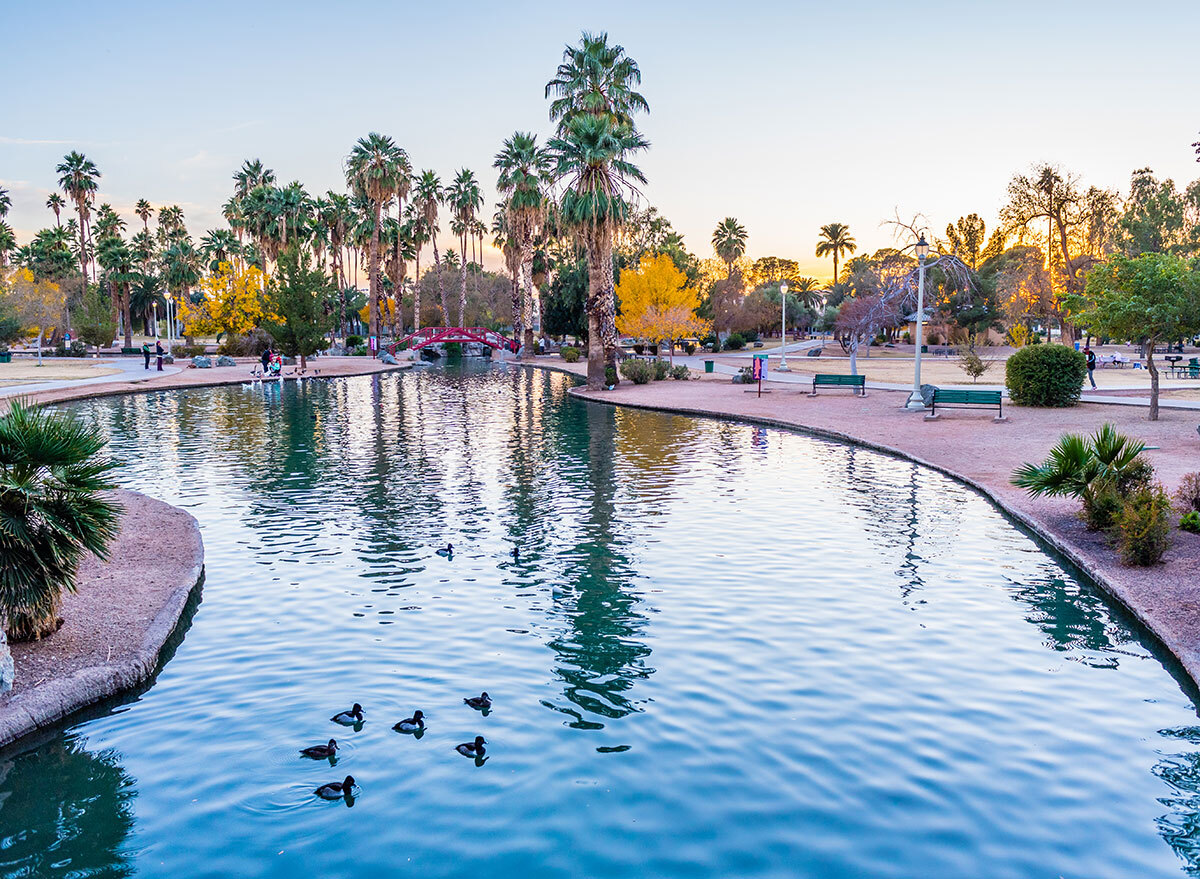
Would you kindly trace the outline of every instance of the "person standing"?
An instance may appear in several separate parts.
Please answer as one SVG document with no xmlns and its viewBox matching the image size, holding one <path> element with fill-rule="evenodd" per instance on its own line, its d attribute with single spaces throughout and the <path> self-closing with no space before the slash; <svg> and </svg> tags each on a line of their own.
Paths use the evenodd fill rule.
<svg viewBox="0 0 1200 879">
<path fill-rule="evenodd" d="M 267 372 L 272 358 L 272 353 L 269 345 L 263 352 L 260 359 L 261 359 L 262 369 L 264 376 Z"/>
<path fill-rule="evenodd" d="M 1096 384 L 1094 378 L 1094 371 L 1096 367 L 1096 356 L 1089 346 L 1085 345 L 1084 352 L 1086 359 L 1086 365 L 1088 378 L 1092 389 L 1096 389 Z"/>
<path fill-rule="evenodd" d="M 150 366 L 151 350 L 148 340 L 141 346 L 144 357 L 144 369 L 149 370 Z"/>
<path fill-rule="evenodd" d="M 163 360 L 165 352 L 160 342 L 156 341 L 155 345 L 157 361 L 157 371 L 163 371 Z"/>
</svg>

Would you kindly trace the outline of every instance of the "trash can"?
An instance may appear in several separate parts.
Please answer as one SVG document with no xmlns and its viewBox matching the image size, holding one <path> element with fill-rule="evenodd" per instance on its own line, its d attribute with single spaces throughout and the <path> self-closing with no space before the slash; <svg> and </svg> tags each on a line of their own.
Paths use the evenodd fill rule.
<svg viewBox="0 0 1200 879">
<path fill-rule="evenodd" d="M 923 354 L 928 353 L 928 345 L 923 344 L 921 347 L 921 353 Z"/>
<path fill-rule="evenodd" d="M 711 359 L 704 359 L 704 369 L 705 373 L 714 373 L 714 365 L 715 361 Z"/>
<path fill-rule="evenodd" d="M 0 351 L 0 363 L 10 363 L 12 359 L 11 353 L 7 351 Z"/>
<path fill-rule="evenodd" d="M 1080 344 L 1077 340 L 1074 344 L 1074 350 L 1076 351 L 1080 351 Z"/>
</svg>

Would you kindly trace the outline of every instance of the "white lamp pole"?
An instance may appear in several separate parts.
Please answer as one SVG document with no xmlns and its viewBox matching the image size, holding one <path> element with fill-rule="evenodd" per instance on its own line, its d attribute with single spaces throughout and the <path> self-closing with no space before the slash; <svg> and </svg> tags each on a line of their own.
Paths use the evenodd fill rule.
<svg viewBox="0 0 1200 879">
<path fill-rule="evenodd" d="M 781 339 L 780 364 L 777 371 L 789 372 L 790 369 L 787 364 L 786 357 L 786 298 L 789 287 L 785 280 L 780 286 L 781 298 Z"/>
<path fill-rule="evenodd" d="M 916 252 L 919 263 L 918 299 L 916 315 L 916 326 L 914 379 L 913 390 L 905 407 L 910 410 L 922 410 L 926 409 L 921 390 L 921 360 L 923 340 L 923 321 L 925 274 L 925 261 L 930 251 L 930 247 L 922 233 L 916 245 Z"/>
</svg>

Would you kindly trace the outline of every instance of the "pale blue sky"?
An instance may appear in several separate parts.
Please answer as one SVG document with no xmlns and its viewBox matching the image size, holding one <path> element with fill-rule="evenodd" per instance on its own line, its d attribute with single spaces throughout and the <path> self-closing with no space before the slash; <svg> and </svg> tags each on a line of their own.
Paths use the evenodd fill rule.
<svg viewBox="0 0 1200 879">
<path fill-rule="evenodd" d="M 813 274 L 829 275 L 828 261 L 811 256 L 818 226 L 832 220 L 847 222 L 866 250 L 891 243 L 879 222 L 894 213 L 925 213 L 936 230 L 964 213 L 979 212 L 992 227 L 1010 176 L 1037 161 L 1060 162 L 1092 183 L 1126 190 L 1130 171 L 1147 165 L 1182 184 L 1200 176 L 1191 145 L 1200 131 L 1200 67 L 1194 59 L 1200 9 L 1197 1 L 952 3 L 612 2 L 593 7 L 567 3 L 359 3 L 345 7 L 307 2 L 50 3 L 0 0 L 0 28 L 6 35 L 1 61 L 0 182 L 13 192 L 11 221 L 21 241 L 53 219 L 43 202 L 55 183 L 54 165 L 72 147 L 84 151 L 103 172 L 100 195 L 136 222 L 129 209 L 137 198 L 182 205 L 194 235 L 218 224 L 234 171 L 245 158 L 260 157 L 284 182 L 299 178 L 312 193 L 344 188 L 340 163 L 357 137 L 375 129 L 394 136 L 419 168 L 434 168 L 447 178 L 461 165 L 475 169 L 493 194 L 491 160 L 502 139 L 517 129 L 550 133 L 543 87 L 580 29 L 607 30 L 641 65 L 651 113 L 639 121 L 653 148 L 639 160 L 650 181 L 645 193 L 703 257 L 715 223 L 730 214 L 750 230 L 749 254 L 799 257 Z"/>
</svg>

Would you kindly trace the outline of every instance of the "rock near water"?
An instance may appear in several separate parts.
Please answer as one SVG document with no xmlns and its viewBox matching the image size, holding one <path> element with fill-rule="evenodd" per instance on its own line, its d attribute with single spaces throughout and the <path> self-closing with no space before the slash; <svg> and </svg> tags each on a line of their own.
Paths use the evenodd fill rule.
<svg viewBox="0 0 1200 879">
<path fill-rule="evenodd" d="M 193 357 L 191 362 L 193 367 L 206 369 L 208 368 L 212 368 L 212 360 L 207 356 L 199 355 L 194 357 Z"/>
<path fill-rule="evenodd" d="M 383 352 L 379 358 L 380 362 L 389 365 L 397 365 L 398 361 L 394 356 L 387 352 Z"/>
<path fill-rule="evenodd" d="M 222 355 L 217 358 L 216 365 L 220 367 L 236 366 L 237 364 L 233 357 Z"/>
</svg>

